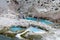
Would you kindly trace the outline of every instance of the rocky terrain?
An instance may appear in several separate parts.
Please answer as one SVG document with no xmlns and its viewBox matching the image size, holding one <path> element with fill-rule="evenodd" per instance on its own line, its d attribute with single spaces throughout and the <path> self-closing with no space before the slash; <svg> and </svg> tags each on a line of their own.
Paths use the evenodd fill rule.
<svg viewBox="0 0 60 40">
<path fill-rule="evenodd" d="M 47 29 L 48 31 L 46 31 L 46 33 L 43 34 L 42 35 L 40 34 L 40 35 L 33 35 L 34 36 L 30 35 L 30 32 L 27 33 L 27 34 L 25 35 L 27 38 L 24 38 L 20 40 L 60 40 L 60 32 L 59 31 L 60 31 L 60 0 L 0 0 L 0 30 L 3 29 L 3 27 L 7 26 L 7 27 L 10 27 L 11 25 L 22 25 L 22 26 L 26 26 L 27 25 L 27 29 L 29 27 L 30 24 L 33 24 L 33 25 L 39 25 L 39 26 L 42 26 L 44 30 Z M 29 21 L 24 19 L 25 18 L 27 17 L 30 16 L 30 17 L 37 17 L 37 19 L 46 19 L 46 20 L 52 21 L 54 24 L 51 25 L 42 24 L 41 22 L 38 21 L 36 22 L 36 21 L 31 21 L 30 20 Z M 20 37 L 20 35 L 18 35 L 19 36 L 18 39 L 20 39 L 19 37 Z M 22 34 L 25 34 L 24 32 Z M 41 29 L 42 29 L 42 28 Z M 44 29 L 45 28 L 45 29 Z M 19 34 L 19 33 L 18 33 Z M 40 37 L 41 36 L 41 37 Z"/>
<path fill-rule="evenodd" d="M 11 4 L 10 2 L 9 6 L 10 4 L 9 8 L 14 11 L 18 11 L 21 15 L 21 13 L 26 14 L 34 16 L 32 17 L 36 16 L 44 18 L 45 18 L 54 22 L 58 22 L 59 23 L 60 16 L 59 18 L 60 14 L 60 3 L 59 5 L 60 1 L 60 0 L 11 0 Z M 15 3 L 15 1 L 16 1 L 16 2 Z M 39 15 L 40 16 L 38 16 L 38 15 Z"/>
<path fill-rule="evenodd" d="M 6 0 L 6 1 L 2 1 L 0 3 L 1 6 L 0 6 L 0 9 L 1 10 L 0 13 L 2 13 L 3 10 L 4 10 L 4 13 L 0 15 L 2 15 L 6 13 L 6 14 L 9 13 L 9 12 L 6 11 L 8 11 L 11 10 L 12 14 L 16 15 L 16 14 L 19 15 L 20 18 L 21 16 L 26 16 L 26 13 L 27 15 L 32 15 L 34 17 L 34 16 L 38 16 L 40 18 L 42 17 L 43 18 L 53 21 L 54 22 L 60 23 L 59 19 L 60 20 L 60 4 L 59 3 L 60 3 L 60 0 L 57 0 L 57 1 L 56 0 L 43 0 L 41 1 L 41 0 L 37 0 L 37 1 L 36 0 Z M 4 5 L 3 7 L 2 5 Z M 5 2 L 3 3 L 3 2 Z M 2 5 L 1 4 L 2 3 Z M 21 15 L 20 15 L 21 14 Z M 39 16 L 38 16 L 39 15 Z"/>
</svg>

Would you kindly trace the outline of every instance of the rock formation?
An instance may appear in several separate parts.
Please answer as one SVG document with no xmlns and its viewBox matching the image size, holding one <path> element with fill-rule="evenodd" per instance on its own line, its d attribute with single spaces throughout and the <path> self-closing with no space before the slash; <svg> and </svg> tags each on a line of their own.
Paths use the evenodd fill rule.
<svg viewBox="0 0 60 40">
<path fill-rule="evenodd" d="M 40 15 L 38 16 L 44 18 L 51 20 L 51 21 L 55 20 L 54 23 L 55 21 L 56 23 L 56 19 L 58 23 L 60 18 L 59 15 L 60 17 L 60 12 L 59 14 L 60 10 L 60 0 L 11 0 L 9 6 L 10 9 L 19 13 L 20 15 L 22 13 L 23 14 L 27 12 L 28 15 L 36 16 Z M 31 13 L 31 14 L 30 15 L 30 13 Z"/>
</svg>

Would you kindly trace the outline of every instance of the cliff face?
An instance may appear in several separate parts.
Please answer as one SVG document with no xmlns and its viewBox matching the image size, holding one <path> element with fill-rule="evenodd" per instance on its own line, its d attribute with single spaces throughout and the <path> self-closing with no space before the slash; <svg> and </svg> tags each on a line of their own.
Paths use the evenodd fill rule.
<svg viewBox="0 0 60 40">
<path fill-rule="evenodd" d="M 14 11 L 19 12 L 19 14 L 23 13 L 22 14 L 27 12 L 29 15 L 30 13 L 34 16 L 38 16 L 39 14 L 39 17 L 47 18 L 52 21 L 55 20 L 56 20 L 60 19 L 60 0 L 11 0 L 9 6 L 10 9 Z"/>
<path fill-rule="evenodd" d="M 0 1 L 0 6 L 1 4 L 0 9 L 0 14 L 4 13 L 3 14 L 9 13 L 8 12 L 8 10 L 13 10 L 11 11 L 16 12 L 12 14 L 17 14 L 18 13 L 20 15 L 26 14 L 26 12 L 29 16 L 30 14 L 34 17 L 35 16 L 45 18 L 51 20 L 52 21 L 56 20 L 54 21 L 60 22 L 59 20 L 60 18 L 60 0 L 4 0 Z M 3 2 L 4 2 L 4 3 L 3 4 Z"/>
</svg>

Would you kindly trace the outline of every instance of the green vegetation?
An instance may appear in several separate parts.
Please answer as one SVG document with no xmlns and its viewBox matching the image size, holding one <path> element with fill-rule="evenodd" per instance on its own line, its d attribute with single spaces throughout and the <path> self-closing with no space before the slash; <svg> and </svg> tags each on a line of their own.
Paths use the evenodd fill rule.
<svg viewBox="0 0 60 40">
<path fill-rule="evenodd" d="M 46 28 L 38 26 L 38 28 L 43 30 L 48 31 Z"/>
<path fill-rule="evenodd" d="M 0 32 L 0 35 L 3 35 L 9 37 L 14 38 L 16 34 L 12 33 L 10 33 Z"/>
<path fill-rule="evenodd" d="M 9 37 L 14 38 L 16 34 L 12 33 L 6 33 L 8 30 L 9 29 L 5 27 L 1 30 L 0 31 L 0 35 L 3 35 Z"/>
<path fill-rule="evenodd" d="M 37 39 L 41 39 L 43 37 L 40 35 L 27 35 L 27 37 L 25 36 L 29 31 L 25 32 L 24 34 L 20 35 L 21 37 L 29 40 Z"/>
<path fill-rule="evenodd" d="M 43 38 L 42 37 L 41 35 L 29 35 L 29 36 L 28 40 L 39 39 Z"/>
<path fill-rule="evenodd" d="M 4 27 L 1 31 L 0 29 L 0 34 L 2 34 L 6 32 L 7 30 L 8 32 L 8 28 Z"/>
<path fill-rule="evenodd" d="M 21 33 L 25 31 L 25 29 L 27 28 L 25 27 L 22 28 L 25 28 L 24 30 L 17 31 L 16 33 L 8 33 L 9 29 L 10 28 L 5 27 L 1 30 L 0 31 L 0 35 L 4 35 L 8 37 L 15 38 L 15 36 L 17 33 Z M 25 32 L 24 34 L 20 35 L 21 37 L 29 40 L 33 40 L 35 38 L 42 38 L 42 36 L 37 35 L 39 36 L 35 35 L 28 35 L 28 37 L 25 36 L 29 31 Z M 42 27 L 38 26 L 37 27 L 37 28 L 47 31 L 48 31 L 48 30 Z M 17 27 L 22 27 L 18 25 Z M 33 24 L 33 26 L 34 26 L 34 25 Z"/>
<path fill-rule="evenodd" d="M 16 34 L 12 33 L 6 33 L 5 35 L 8 37 L 14 38 Z"/>
<path fill-rule="evenodd" d="M 21 33 L 25 31 L 26 27 L 23 27 L 18 25 L 17 27 L 25 28 L 25 29 L 18 31 L 15 33 L 8 33 L 10 26 L 9 28 L 5 27 L 1 30 L 0 31 L 0 35 L 3 35 L 9 37 L 14 38 L 17 33 Z"/>
<path fill-rule="evenodd" d="M 25 35 L 30 31 L 28 31 L 23 34 L 21 35 L 20 36 L 26 39 Z"/>
</svg>

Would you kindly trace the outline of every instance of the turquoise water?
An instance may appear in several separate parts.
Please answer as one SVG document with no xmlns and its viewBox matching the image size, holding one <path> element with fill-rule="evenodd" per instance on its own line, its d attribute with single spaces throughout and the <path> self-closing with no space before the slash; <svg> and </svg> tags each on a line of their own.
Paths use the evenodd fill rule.
<svg viewBox="0 0 60 40">
<path fill-rule="evenodd" d="M 42 23 L 47 24 L 53 24 L 53 22 L 43 19 L 38 20 Z M 37 21 L 37 19 L 36 18 L 28 17 L 25 19 L 30 20 Z"/>
<path fill-rule="evenodd" d="M 41 32 L 44 31 L 35 27 L 30 27 L 29 30 L 33 32 Z"/>
<path fill-rule="evenodd" d="M 16 32 L 17 31 L 25 29 L 25 28 L 18 27 L 16 26 L 12 26 L 10 29 L 10 31 Z"/>
<path fill-rule="evenodd" d="M 46 24 L 53 24 L 53 22 L 47 20 L 41 19 L 40 18 L 40 22 Z"/>
<path fill-rule="evenodd" d="M 37 21 L 37 19 L 36 18 L 28 17 L 25 19 L 30 20 Z"/>
</svg>

